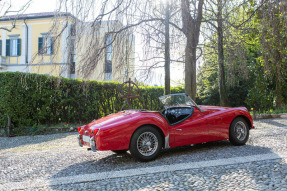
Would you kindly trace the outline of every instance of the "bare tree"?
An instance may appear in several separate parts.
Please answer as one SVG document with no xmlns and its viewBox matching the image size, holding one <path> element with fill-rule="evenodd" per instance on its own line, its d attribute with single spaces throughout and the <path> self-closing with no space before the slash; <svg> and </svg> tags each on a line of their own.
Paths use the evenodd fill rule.
<svg viewBox="0 0 287 191">
<path fill-rule="evenodd" d="M 185 61 L 185 89 L 186 93 L 190 95 L 194 100 L 196 96 L 196 62 L 198 58 L 196 54 L 196 49 L 197 51 L 199 41 L 200 29 L 201 24 L 203 15 L 202 11 L 203 9 L 203 0 L 200 0 L 197 4 L 197 1 L 182 0 L 180 3 L 173 3 L 172 6 L 178 8 L 171 13 L 171 17 L 169 21 L 170 26 L 176 29 L 182 33 L 179 36 L 183 34 L 185 41 L 186 39 L 185 48 L 185 53 L 181 54 Z M 168 50 L 169 42 L 165 41 L 166 53 Z M 165 57 L 165 62 L 167 63 L 169 62 L 168 53 Z M 167 78 L 165 82 L 166 84 L 168 79 L 168 75 L 166 75 Z M 167 31 L 169 26 L 165 25 Z M 177 61 L 182 62 L 180 59 L 176 59 Z M 167 36 L 165 32 L 165 40 Z M 179 44 L 179 42 L 175 42 Z M 168 64 L 165 65 L 168 66 Z"/>
<path fill-rule="evenodd" d="M 165 93 L 166 95 L 171 93 L 170 86 L 170 30 L 169 26 L 170 14 L 170 6 L 169 1 L 167 1 L 165 11 L 165 46 L 165 81 Z"/>
<path fill-rule="evenodd" d="M 170 88 L 171 76 L 170 78 L 171 65 L 175 66 L 182 62 L 182 43 L 179 42 L 182 41 L 183 34 L 172 25 L 177 25 L 181 24 L 177 21 L 178 13 L 180 9 L 179 4 L 174 1 L 167 1 L 159 3 L 155 3 L 151 1 L 151 8 L 145 11 L 146 18 L 152 18 L 157 19 L 150 23 L 146 23 L 140 27 L 141 31 L 140 32 L 144 39 L 143 46 L 145 47 L 145 51 L 146 57 L 141 60 L 146 67 L 142 69 L 144 69 L 147 73 L 156 68 L 164 67 L 165 82 L 165 94 L 170 94 Z M 177 51 L 180 54 L 176 54 Z"/>
<path fill-rule="evenodd" d="M 178 5 L 177 10 L 169 16 L 165 12 L 166 17 L 153 17 L 154 14 L 150 14 L 154 11 L 149 8 L 152 1 L 142 1 L 142 2 L 131 0 L 125 1 L 121 0 L 115 1 L 107 1 L 109 0 L 102 1 L 102 5 L 100 6 L 96 6 L 95 1 L 91 0 L 89 6 L 84 7 L 83 2 L 75 0 L 70 3 L 70 8 L 79 15 L 84 15 L 84 19 L 90 18 L 90 22 L 95 23 L 100 23 L 106 19 L 109 20 L 116 18 L 124 22 L 126 24 L 110 32 L 114 34 L 114 39 L 125 31 L 130 30 L 136 31 L 138 26 L 147 25 L 154 28 L 157 32 L 167 31 L 170 26 L 182 32 L 186 40 L 185 47 L 185 53 L 180 56 L 182 58 L 184 54 L 185 66 L 185 89 L 187 94 L 191 95 L 194 100 L 196 96 L 196 62 L 198 58 L 196 52 L 199 42 L 200 28 L 203 16 L 202 12 L 203 8 L 204 0 L 196 1 L 182 0 L 181 2 L 177 2 L 171 7 L 177 7 L 174 5 Z M 166 51 L 165 57 L 166 67 L 166 86 L 169 90 L 169 82 L 168 67 L 169 59 L 168 46 L 168 42 L 169 36 L 163 34 L 166 43 L 164 43 Z M 93 60 L 87 61 L 88 57 L 83 63 L 87 66 L 91 64 L 94 66 L 105 47 L 102 47 L 98 53 L 93 53 Z M 163 30 L 158 30 L 155 25 L 151 25 L 157 22 L 160 22 L 167 28 Z M 96 12 L 92 10 L 96 8 L 94 7 L 99 7 L 100 13 L 96 17 L 91 14 Z M 84 14 L 82 11 L 88 8 L 88 13 Z M 68 1 L 63 0 L 63 5 Z M 176 59 L 172 59 L 181 61 L 183 60 Z M 147 61 L 147 58 L 142 59 Z M 168 21 L 169 25 L 166 24 Z M 97 5 L 99 5 L 98 1 Z M 81 11 L 74 11 L 79 10 Z"/>
<path fill-rule="evenodd" d="M 200 30 L 201 22 L 202 24 L 203 12 L 202 14 L 203 8 L 204 0 L 199 0 L 197 4 L 196 2 L 198 1 L 192 1 L 191 3 L 187 0 L 181 0 L 182 23 L 182 31 L 186 37 L 185 60 L 185 92 L 189 95 L 195 100 L 196 96 L 196 63 L 197 59 L 196 52 L 199 41 Z M 194 10 L 191 13 L 191 9 L 190 5 L 193 5 Z"/>
<path fill-rule="evenodd" d="M 223 26 L 222 7 L 222 0 L 218 0 L 218 6 L 217 23 L 217 27 L 218 45 L 218 67 L 219 85 L 220 99 L 221 105 L 226 106 L 227 106 L 227 101 L 226 88 L 225 77 L 224 62 L 224 58 L 223 39 Z"/>
</svg>

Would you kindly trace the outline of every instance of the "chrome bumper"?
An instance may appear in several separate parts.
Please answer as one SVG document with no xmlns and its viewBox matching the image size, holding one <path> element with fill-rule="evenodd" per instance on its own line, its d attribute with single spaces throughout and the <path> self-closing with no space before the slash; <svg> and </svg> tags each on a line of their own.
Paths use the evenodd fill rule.
<svg viewBox="0 0 287 191">
<path fill-rule="evenodd" d="M 90 140 L 90 146 L 92 151 L 95 152 L 97 151 L 94 139 L 94 137 L 91 137 Z M 78 135 L 78 142 L 80 147 L 83 147 L 83 144 L 81 142 L 81 135 Z"/>
<path fill-rule="evenodd" d="M 78 139 L 78 143 L 80 147 L 84 147 L 83 146 L 81 142 L 81 136 L 80 133 L 77 137 Z"/>
<path fill-rule="evenodd" d="M 91 137 L 90 140 L 90 145 L 93 152 L 96 152 L 97 150 L 95 146 L 95 144 L 94 137 Z"/>
</svg>

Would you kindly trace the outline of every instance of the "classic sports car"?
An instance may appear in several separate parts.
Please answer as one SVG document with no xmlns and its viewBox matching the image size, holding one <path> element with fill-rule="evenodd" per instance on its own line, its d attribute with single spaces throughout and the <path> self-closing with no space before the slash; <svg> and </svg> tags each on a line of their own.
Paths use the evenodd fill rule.
<svg viewBox="0 0 287 191">
<path fill-rule="evenodd" d="M 94 121 L 87 125 L 78 128 L 78 141 L 80 146 L 87 146 L 93 151 L 98 151 L 111 150 L 117 153 L 121 153 L 130 150 L 131 155 L 135 158 L 141 161 L 149 161 L 155 159 L 159 154 L 162 148 L 167 148 L 228 139 L 234 145 L 243 145 L 247 142 L 249 135 L 249 130 L 254 128 L 252 118 L 245 107 L 230 108 L 226 107 L 210 106 L 198 106 L 187 94 L 171 94 L 159 98 L 163 104 L 165 109 L 161 111 L 135 110 L 127 110 L 112 114 Z"/>
</svg>

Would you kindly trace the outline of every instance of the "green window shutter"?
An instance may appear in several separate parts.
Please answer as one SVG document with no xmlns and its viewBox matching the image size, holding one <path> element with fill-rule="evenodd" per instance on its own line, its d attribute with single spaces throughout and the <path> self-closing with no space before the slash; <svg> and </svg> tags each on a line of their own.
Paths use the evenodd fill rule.
<svg viewBox="0 0 287 191">
<path fill-rule="evenodd" d="M 2 40 L 0 40 L 0 54 L 2 57 Z"/>
<path fill-rule="evenodd" d="M 53 37 L 51 37 L 51 54 L 54 54 L 54 46 L 55 38 Z"/>
<path fill-rule="evenodd" d="M 6 39 L 6 56 L 10 56 L 10 39 Z"/>
<path fill-rule="evenodd" d="M 17 39 L 17 56 L 20 56 L 21 54 L 21 39 Z"/>
<path fill-rule="evenodd" d="M 42 51 L 43 41 L 43 37 L 39 37 L 38 40 L 38 53 L 42 54 L 40 53 L 42 52 L 41 49 Z"/>
</svg>

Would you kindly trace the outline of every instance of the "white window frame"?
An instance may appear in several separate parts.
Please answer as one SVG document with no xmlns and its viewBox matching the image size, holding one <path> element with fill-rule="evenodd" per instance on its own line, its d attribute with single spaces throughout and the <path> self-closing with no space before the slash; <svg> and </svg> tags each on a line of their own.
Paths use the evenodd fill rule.
<svg viewBox="0 0 287 191">
<path fill-rule="evenodd" d="M 11 57 L 15 57 L 19 55 L 17 55 L 18 45 L 18 38 L 10 38 L 10 55 Z"/>
<path fill-rule="evenodd" d="M 42 44 L 43 48 L 43 54 L 47 55 L 51 55 L 52 43 L 52 37 L 45 35 L 47 36 L 43 36 L 43 46 Z"/>
<path fill-rule="evenodd" d="M 113 36 L 114 35 L 106 33 L 108 34 L 105 34 L 105 46 L 106 44 L 105 53 L 105 81 L 112 81 L 112 67 L 113 49 L 112 43 L 113 41 Z M 109 72 L 107 72 L 107 68 L 109 64 L 110 62 L 111 64 L 111 69 L 110 67 L 111 71 Z"/>
<path fill-rule="evenodd" d="M 41 52 L 42 55 L 52 55 L 52 44 L 53 46 L 52 41 L 53 37 L 49 35 L 51 34 L 48 33 L 40 33 L 42 34 L 43 42 Z"/>
</svg>

